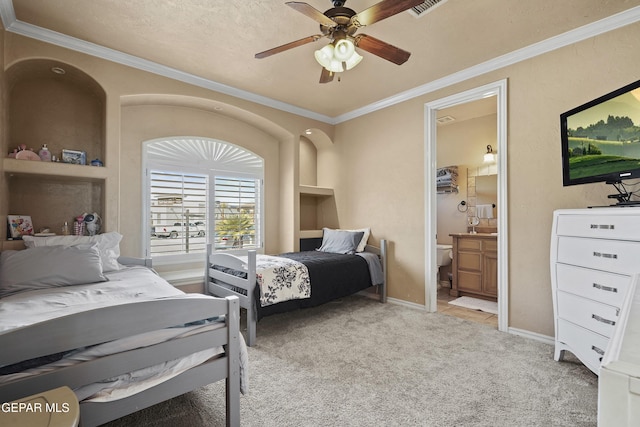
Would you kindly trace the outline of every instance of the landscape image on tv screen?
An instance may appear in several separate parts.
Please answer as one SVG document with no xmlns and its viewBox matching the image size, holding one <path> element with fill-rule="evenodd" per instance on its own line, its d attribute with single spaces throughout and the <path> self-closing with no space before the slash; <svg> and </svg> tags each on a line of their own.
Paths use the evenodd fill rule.
<svg viewBox="0 0 640 427">
<path fill-rule="evenodd" d="M 569 178 L 573 181 L 640 169 L 640 87 L 566 117 L 569 164 Z"/>
</svg>

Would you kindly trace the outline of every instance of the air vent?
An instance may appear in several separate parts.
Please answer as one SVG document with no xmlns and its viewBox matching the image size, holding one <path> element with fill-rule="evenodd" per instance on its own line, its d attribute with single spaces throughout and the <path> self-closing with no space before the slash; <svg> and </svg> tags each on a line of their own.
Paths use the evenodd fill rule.
<svg viewBox="0 0 640 427">
<path fill-rule="evenodd" d="M 435 7 L 445 2 L 447 0 L 425 0 L 424 2 L 408 10 L 410 13 L 417 17 L 419 17 L 423 15 L 427 12 L 431 10 Z"/>
<path fill-rule="evenodd" d="M 440 124 L 447 124 L 452 122 L 455 121 L 455 118 L 449 115 L 448 115 L 436 119 L 437 123 Z"/>
</svg>

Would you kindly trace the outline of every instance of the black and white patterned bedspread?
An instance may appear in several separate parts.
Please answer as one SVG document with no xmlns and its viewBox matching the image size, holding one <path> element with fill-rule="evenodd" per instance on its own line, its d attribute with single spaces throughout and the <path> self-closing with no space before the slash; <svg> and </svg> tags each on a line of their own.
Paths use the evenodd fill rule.
<svg viewBox="0 0 640 427">
<path fill-rule="evenodd" d="M 260 289 L 260 302 L 263 307 L 284 301 L 309 298 L 311 295 L 311 289 L 309 275 L 307 267 L 301 263 L 290 259 L 265 255 L 258 255 L 256 261 L 256 279 Z"/>
</svg>

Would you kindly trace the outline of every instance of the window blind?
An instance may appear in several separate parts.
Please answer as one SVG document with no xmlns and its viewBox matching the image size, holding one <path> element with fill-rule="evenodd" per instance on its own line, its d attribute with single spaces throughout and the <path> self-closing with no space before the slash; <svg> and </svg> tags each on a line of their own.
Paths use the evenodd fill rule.
<svg viewBox="0 0 640 427">
<path fill-rule="evenodd" d="M 208 176 L 199 174 L 180 173 L 155 170 L 151 170 L 149 189 L 150 223 L 151 229 L 150 256 L 161 255 L 175 255 L 193 253 L 204 253 L 206 249 Z"/>
<path fill-rule="evenodd" d="M 242 178 L 226 176 L 216 176 L 214 188 L 215 222 L 215 243 L 216 249 L 255 248 L 261 246 L 259 225 L 260 211 L 260 188 L 261 180 L 250 178 Z"/>
</svg>

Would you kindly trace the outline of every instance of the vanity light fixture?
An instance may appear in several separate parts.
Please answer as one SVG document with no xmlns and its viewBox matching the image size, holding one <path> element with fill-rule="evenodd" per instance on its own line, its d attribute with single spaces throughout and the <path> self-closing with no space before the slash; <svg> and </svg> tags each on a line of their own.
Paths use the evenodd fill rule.
<svg viewBox="0 0 640 427">
<path fill-rule="evenodd" d="M 484 155 L 484 163 L 494 163 L 496 160 L 496 154 L 494 153 L 491 145 L 487 145 L 487 151 Z"/>
</svg>

